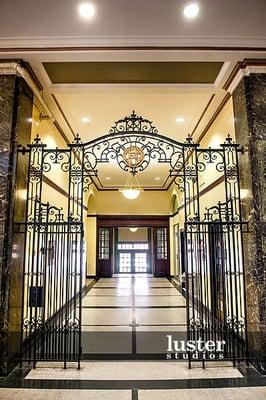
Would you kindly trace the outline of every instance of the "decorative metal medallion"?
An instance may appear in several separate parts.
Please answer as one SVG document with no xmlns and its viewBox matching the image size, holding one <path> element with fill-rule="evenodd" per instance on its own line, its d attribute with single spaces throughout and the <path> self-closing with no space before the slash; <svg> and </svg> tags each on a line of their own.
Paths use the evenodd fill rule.
<svg viewBox="0 0 266 400">
<path fill-rule="evenodd" d="M 144 159 L 144 151 L 139 147 L 135 146 L 131 146 L 126 149 L 125 150 L 123 154 L 123 159 L 127 166 L 132 167 L 136 167 L 142 164 L 142 163 Z"/>
</svg>

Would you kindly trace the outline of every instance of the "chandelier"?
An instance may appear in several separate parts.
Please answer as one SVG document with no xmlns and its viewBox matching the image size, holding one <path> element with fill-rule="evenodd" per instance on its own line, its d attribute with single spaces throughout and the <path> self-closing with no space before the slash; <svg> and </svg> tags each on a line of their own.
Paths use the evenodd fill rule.
<svg viewBox="0 0 266 400">
<path fill-rule="evenodd" d="M 127 178 L 126 183 L 120 190 L 119 188 L 119 190 L 126 199 L 133 200 L 139 197 L 139 196 L 143 190 L 140 185 L 136 176 L 134 173 L 130 172 Z"/>
</svg>

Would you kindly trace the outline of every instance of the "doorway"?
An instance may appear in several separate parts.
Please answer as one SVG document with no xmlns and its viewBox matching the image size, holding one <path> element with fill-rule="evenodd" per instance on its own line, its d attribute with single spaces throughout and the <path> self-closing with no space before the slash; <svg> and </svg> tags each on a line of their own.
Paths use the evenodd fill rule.
<svg viewBox="0 0 266 400">
<path fill-rule="evenodd" d="M 133 217 L 128 215 L 120 216 L 109 215 L 111 216 L 97 216 L 97 250 L 96 273 L 98 278 L 111 277 L 115 274 L 124 273 L 130 274 L 139 273 L 150 273 L 155 277 L 167 277 L 170 275 L 169 248 L 169 216 L 139 216 Z M 119 261 L 121 256 L 121 266 Z"/>
<path fill-rule="evenodd" d="M 116 256 L 115 259 L 115 265 L 114 272 L 117 274 L 146 274 L 152 272 L 151 259 L 151 228 L 143 227 L 140 228 L 136 227 L 117 227 L 115 234 L 115 244 L 114 242 Z"/>
</svg>

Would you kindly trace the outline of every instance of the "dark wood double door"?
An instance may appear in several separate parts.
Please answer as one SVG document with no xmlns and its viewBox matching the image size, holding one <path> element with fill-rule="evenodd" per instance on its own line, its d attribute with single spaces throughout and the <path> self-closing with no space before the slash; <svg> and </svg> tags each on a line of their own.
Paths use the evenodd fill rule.
<svg viewBox="0 0 266 400">
<path fill-rule="evenodd" d="M 115 273 L 152 273 L 155 277 L 166 276 L 170 276 L 169 243 L 169 217 L 134 217 L 130 216 L 120 217 L 109 216 L 107 217 L 99 217 L 97 220 L 97 276 L 102 277 L 110 277 Z M 149 229 L 149 246 L 145 249 L 132 248 L 132 249 L 117 249 L 116 230 L 119 227 L 145 227 Z"/>
</svg>

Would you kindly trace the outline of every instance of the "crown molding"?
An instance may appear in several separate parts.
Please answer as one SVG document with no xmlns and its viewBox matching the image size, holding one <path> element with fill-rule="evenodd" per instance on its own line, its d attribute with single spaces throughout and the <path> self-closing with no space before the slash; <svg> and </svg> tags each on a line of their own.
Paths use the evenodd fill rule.
<svg viewBox="0 0 266 400">
<path fill-rule="evenodd" d="M 55 51 L 60 48 L 69 51 L 92 50 L 98 47 L 106 48 L 113 47 L 122 48 L 126 49 L 132 47 L 137 48 L 168 46 L 176 49 L 183 48 L 218 49 L 236 49 L 243 50 L 247 49 L 257 51 L 266 51 L 265 47 L 266 37 L 258 36 L 248 37 L 208 36 L 190 35 L 181 37 L 178 35 L 127 35 L 111 35 L 107 36 L 69 36 L 47 37 L 12 37 L 0 38 L 0 45 L 1 51 L 12 51 L 24 49 L 31 51 L 35 49 Z"/>
<path fill-rule="evenodd" d="M 244 77 L 248 76 L 253 73 L 258 73 L 262 74 L 266 73 L 266 64 L 264 67 L 263 65 L 259 66 L 255 66 L 250 65 L 243 69 L 241 67 L 236 74 L 233 80 L 230 84 L 227 90 L 228 92 L 232 94 L 240 82 Z"/>
<path fill-rule="evenodd" d="M 252 73 L 265 73 L 266 69 L 266 58 L 262 59 L 258 58 L 254 59 L 244 59 L 243 61 L 237 62 L 233 70 L 224 84 L 223 89 L 228 92 L 232 94 L 232 93 L 235 89 L 243 77 L 246 76 L 250 75 Z"/>
</svg>

